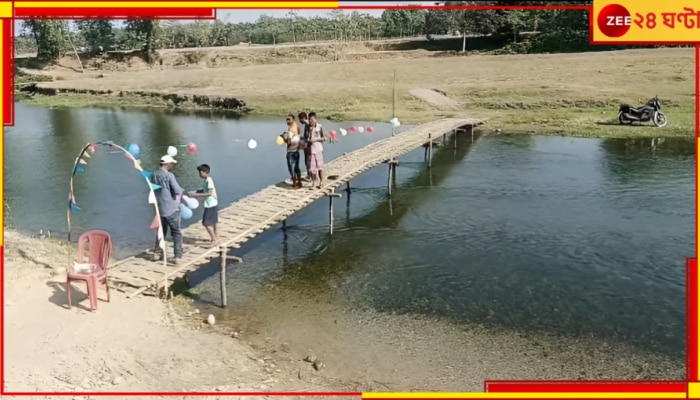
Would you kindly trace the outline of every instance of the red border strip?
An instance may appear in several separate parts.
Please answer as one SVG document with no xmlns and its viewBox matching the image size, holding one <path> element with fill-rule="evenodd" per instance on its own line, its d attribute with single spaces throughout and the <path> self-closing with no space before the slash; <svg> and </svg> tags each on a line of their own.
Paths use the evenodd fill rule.
<svg viewBox="0 0 700 400">
<path fill-rule="evenodd" d="M 698 381 L 698 293 L 698 276 L 697 259 L 688 258 L 686 265 L 686 355 L 687 359 L 686 366 L 686 380 L 693 382 Z"/>
<path fill-rule="evenodd" d="M 406 5 L 408 6 L 390 5 L 339 5 L 337 9 L 356 10 L 373 10 L 414 9 L 429 9 L 452 10 L 462 10 L 466 9 L 479 10 L 588 10 L 592 7 L 588 5 L 574 6 L 555 6 L 557 5 L 549 6 L 490 6 L 468 5 L 456 6 L 434 5 Z"/>
<path fill-rule="evenodd" d="M 695 49 L 695 81 L 696 91 L 695 95 L 696 125 L 696 137 L 700 136 L 700 44 L 696 44 Z"/>
<path fill-rule="evenodd" d="M 622 393 L 685 393 L 686 389 L 686 381 L 575 381 L 571 380 L 561 381 L 485 381 L 485 391 L 491 393 L 508 393 L 559 392 Z"/>
<path fill-rule="evenodd" d="M 3 125 L 10 126 L 14 126 L 14 20 L 10 19 L 2 19 L 3 38 L 11 38 L 5 42 L 3 47 L 2 60 L 5 71 L 2 78 L 5 90 L 2 94 L 4 107 L 2 111 L 2 119 Z"/>
<path fill-rule="evenodd" d="M 185 391 L 179 392 L 9 392 L 3 390 L 0 394 L 8 396 L 54 396 L 58 395 L 63 396 L 186 396 L 271 396 L 292 396 L 296 397 L 311 396 L 353 396 L 362 397 L 362 392 L 194 392 L 196 391 L 189 392 Z"/>
<path fill-rule="evenodd" d="M 155 8 L 151 7 L 141 8 L 112 8 L 90 7 L 69 8 L 49 7 L 43 8 L 15 8 L 14 13 L 15 18 L 22 19 L 101 19 L 107 18 L 112 19 L 138 18 L 145 19 L 200 19 L 205 18 L 212 19 L 216 19 L 216 13 L 214 9 L 210 8 Z"/>
<path fill-rule="evenodd" d="M 661 393 L 686 391 L 686 382 L 677 381 L 485 381 L 485 391 L 496 392 L 519 392 L 562 391 L 580 392 L 584 390 L 591 392 L 652 392 Z M 687 367 L 688 381 L 698 381 L 698 338 L 697 315 L 698 309 L 697 260 L 688 258 L 686 279 Z M 268 395 L 289 396 L 362 396 L 361 392 L 310 392 L 306 393 L 292 392 L 4 392 L 4 385 L 0 390 L 0 394 L 24 396 L 52 395 L 137 396 L 151 395 L 178 396 L 186 395 L 199 396 L 215 395 L 219 396 L 236 395 L 241 396 Z M 372 6 L 344 6 L 340 5 L 337 9 L 354 10 L 389 9 L 448 9 L 500 10 L 517 9 L 542 10 L 552 9 L 567 10 L 587 10 L 592 12 L 592 6 Z M 132 17 L 167 19 L 191 19 L 212 18 L 216 11 L 212 9 L 184 8 L 173 9 L 157 8 L 124 9 L 125 14 Z M 32 9 L 15 9 L 15 17 L 43 14 L 45 19 L 88 19 L 106 15 L 104 9 L 88 7 L 67 9 L 52 8 Z M 8 92 L 3 94 L 13 96 L 14 72 L 12 65 L 14 61 L 13 40 L 14 20 L 4 20 L 3 30 L 6 43 L 3 53 L 5 62 L 9 61 L 10 71 L 3 76 L 4 82 L 9 81 Z M 696 131 L 700 136 L 700 107 L 699 86 L 700 46 L 696 42 L 662 43 L 665 44 L 694 44 L 696 49 Z M 2 334 L 0 380 L 4 381 L 4 317 L 0 323 L 0 336 Z M 3 110 L 4 122 L 14 124 L 13 98 Z M 637 42 L 595 43 L 590 44 L 619 45 L 642 45 Z M 183 10 L 196 10 L 196 16 L 183 16 Z M 0 263 L 4 264 L 4 248 L 0 245 L 0 254 L 3 258 Z M 0 277 L 0 284 L 4 284 L 4 267 Z M 165 13 L 171 13 L 180 18 L 164 17 Z M 95 17 L 73 16 L 79 13 Z M 0 316 L 4 316 L 4 307 L 0 307 Z M 121 18 L 110 15 L 110 19 L 123 19 L 127 16 Z M 261 9 L 260 6 L 240 9 Z M 207 10 L 207 15 L 200 14 L 203 10 Z M 314 9 L 329 9 L 327 6 Z M 4 305 L 4 295 L 0 300 Z"/>
</svg>

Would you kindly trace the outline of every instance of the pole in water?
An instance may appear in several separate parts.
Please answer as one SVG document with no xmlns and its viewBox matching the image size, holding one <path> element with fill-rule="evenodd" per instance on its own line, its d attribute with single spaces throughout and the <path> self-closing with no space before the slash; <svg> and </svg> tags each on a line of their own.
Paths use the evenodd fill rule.
<svg viewBox="0 0 700 400">
<path fill-rule="evenodd" d="M 282 222 L 282 227 L 283 231 L 285 231 L 286 233 L 287 227 L 287 221 L 285 218 Z"/>
<path fill-rule="evenodd" d="M 429 133 L 428 153 L 428 167 L 431 168 L 432 166 L 432 150 L 433 144 L 432 135 L 433 134 Z"/>
<path fill-rule="evenodd" d="M 220 279 L 221 301 L 222 307 L 227 307 L 227 298 L 225 280 L 226 282 L 226 265 L 227 249 L 224 245 L 221 248 L 221 262 Z"/>
<path fill-rule="evenodd" d="M 329 234 L 332 235 L 333 233 L 333 196 L 329 197 Z"/>
<path fill-rule="evenodd" d="M 393 168 L 393 164 L 391 160 L 389 162 L 388 181 L 388 186 L 387 184 L 388 192 L 388 196 L 391 197 L 392 193 L 392 182 Z"/>
<path fill-rule="evenodd" d="M 457 145 L 457 131 L 456 128 L 453 132 L 454 140 L 454 148 L 456 151 Z"/>
<path fill-rule="evenodd" d="M 349 194 L 351 190 L 350 186 L 350 182 L 349 179 L 346 183 L 346 190 L 348 193 Z"/>
<path fill-rule="evenodd" d="M 329 198 L 329 232 L 331 236 L 333 233 L 333 198 L 336 197 L 341 197 L 343 196 L 339 193 L 338 193 L 331 192 L 326 194 Z"/>
</svg>

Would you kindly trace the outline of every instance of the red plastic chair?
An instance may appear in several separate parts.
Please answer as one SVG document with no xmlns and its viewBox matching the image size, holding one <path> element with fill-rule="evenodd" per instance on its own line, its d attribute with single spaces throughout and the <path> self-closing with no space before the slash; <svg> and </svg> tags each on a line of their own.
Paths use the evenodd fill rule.
<svg viewBox="0 0 700 400">
<path fill-rule="evenodd" d="M 91 310 L 97 309 L 97 289 L 98 283 L 104 283 L 106 288 L 107 297 L 106 301 L 109 302 L 110 298 L 109 291 L 109 284 L 107 275 L 108 263 L 111 255 L 112 247 L 112 241 L 110 236 L 107 232 L 98 230 L 92 230 L 82 234 L 79 239 L 78 248 L 77 263 L 86 263 L 95 265 L 94 271 L 87 273 L 76 271 L 73 265 L 69 267 L 67 275 L 67 289 L 69 309 L 72 307 L 71 296 L 71 281 L 85 281 L 87 285 L 87 289 Z M 89 244 L 89 253 L 85 260 L 85 245 Z"/>
</svg>

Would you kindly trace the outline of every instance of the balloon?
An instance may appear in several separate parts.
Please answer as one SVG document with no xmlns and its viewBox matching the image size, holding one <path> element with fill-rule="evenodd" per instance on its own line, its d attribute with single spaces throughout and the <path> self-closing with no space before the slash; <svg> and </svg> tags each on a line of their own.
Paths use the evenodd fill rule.
<svg viewBox="0 0 700 400">
<path fill-rule="evenodd" d="M 138 144 L 132 143 L 127 146 L 127 150 L 132 156 L 137 157 L 140 152 L 140 148 Z"/>
<path fill-rule="evenodd" d="M 278 136 L 277 135 L 276 144 L 279 145 L 284 145 L 285 142 L 282 136 L 282 135 Z"/>
<path fill-rule="evenodd" d="M 350 126 L 348 129 L 349 132 L 354 133 L 358 130 L 357 129 L 355 126 Z"/>
<path fill-rule="evenodd" d="M 347 131 L 345 129 L 341 128 L 339 130 L 342 136 L 346 136 L 347 135 Z"/>
<path fill-rule="evenodd" d="M 199 201 L 195 198 L 190 197 L 183 195 L 182 198 L 183 202 L 185 203 L 187 207 L 193 210 L 197 209 L 199 205 Z"/>
<path fill-rule="evenodd" d="M 191 218 L 193 214 L 192 210 L 183 204 L 181 203 L 179 206 L 181 214 L 182 219 L 189 219 Z"/>
<path fill-rule="evenodd" d="M 361 126 L 357 128 L 359 133 L 363 133 L 364 132 L 364 128 Z"/>
<path fill-rule="evenodd" d="M 197 150 L 197 146 L 193 142 L 189 142 L 187 146 L 187 150 L 190 154 L 194 154 Z"/>
<path fill-rule="evenodd" d="M 331 139 L 335 140 L 337 139 L 337 135 L 335 131 L 330 129 L 329 134 L 331 138 Z"/>
<path fill-rule="evenodd" d="M 393 125 L 391 126 L 396 127 L 400 126 L 400 124 L 399 120 L 395 117 L 388 121 Z"/>
<path fill-rule="evenodd" d="M 248 142 L 248 148 L 251 149 L 251 150 L 256 148 L 257 147 L 257 143 L 254 139 L 250 139 Z"/>
<path fill-rule="evenodd" d="M 177 154 L 177 148 L 173 146 L 169 146 L 167 149 L 167 155 L 172 156 L 170 157 L 175 157 Z"/>
<path fill-rule="evenodd" d="M 368 126 L 366 129 L 368 133 L 372 133 L 374 132 L 374 128 L 372 126 Z"/>
</svg>

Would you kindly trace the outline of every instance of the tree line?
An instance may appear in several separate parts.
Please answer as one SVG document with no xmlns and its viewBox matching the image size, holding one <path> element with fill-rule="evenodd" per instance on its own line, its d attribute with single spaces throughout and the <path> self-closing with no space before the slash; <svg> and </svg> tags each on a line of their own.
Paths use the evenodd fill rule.
<svg viewBox="0 0 700 400">
<path fill-rule="evenodd" d="M 15 39 L 16 53 L 36 52 L 39 59 L 54 60 L 68 52 L 80 50 L 141 50 L 152 55 L 157 49 L 229 46 L 241 43 L 269 44 L 323 41 L 365 41 L 381 39 L 422 36 L 432 39 L 437 35 L 451 35 L 462 37 L 461 51 L 467 50 L 468 37 L 483 35 L 501 35 L 508 38 L 511 43 L 517 43 L 520 32 L 537 31 L 539 40 L 559 44 L 570 42 L 585 44 L 588 40 L 588 12 L 581 10 L 485 10 L 463 9 L 396 9 L 385 10 L 379 18 L 357 11 L 348 14 L 338 10 L 331 11 L 324 16 L 305 18 L 292 9 L 282 19 L 263 14 L 255 22 L 232 23 L 219 20 L 185 23 L 176 21 L 128 20 L 116 27 L 114 21 L 104 20 L 60 21 L 52 20 L 26 20 L 22 22 L 22 29 Z M 591 2 L 576 1 L 550 2 L 522 1 L 518 2 L 498 1 L 444 1 L 435 4 L 456 5 L 529 5 L 535 4 L 584 5 Z"/>
</svg>

